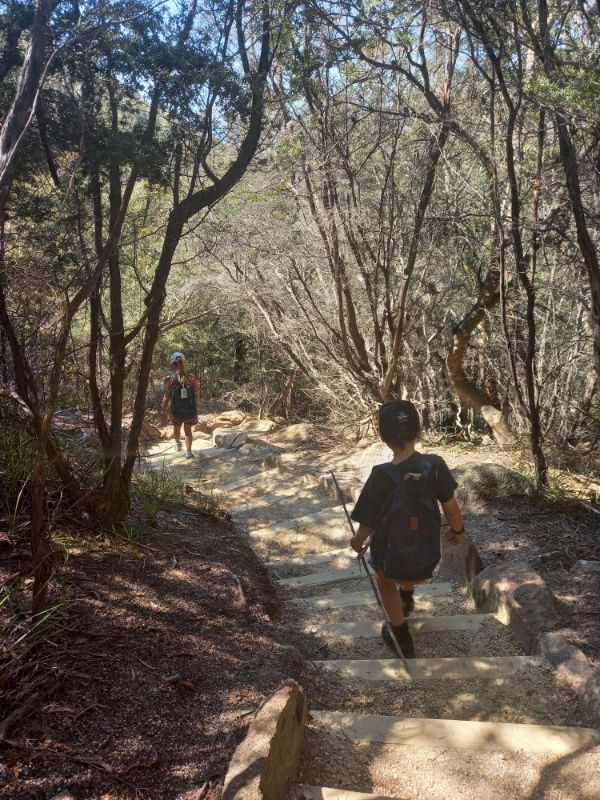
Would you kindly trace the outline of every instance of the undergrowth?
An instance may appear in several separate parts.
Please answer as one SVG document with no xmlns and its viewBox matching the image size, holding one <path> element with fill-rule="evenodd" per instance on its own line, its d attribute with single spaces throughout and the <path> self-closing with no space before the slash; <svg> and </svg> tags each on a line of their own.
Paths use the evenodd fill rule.
<svg viewBox="0 0 600 800">
<path fill-rule="evenodd" d="M 57 645 L 77 624 L 77 620 L 71 617 L 69 600 L 65 597 L 58 598 L 40 613 L 32 615 L 24 594 L 27 582 L 18 577 L 0 591 L 0 691 L 0 706 L 8 712 L 13 711 L 19 715 L 36 705 L 42 696 L 49 696 L 61 681 L 61 670 L 57 669 Z M 8 733 L 12 718 L 10 712 L 4 721 L 5 730 L 1 733 Z"/>
<path fill-rule="evenodd" d="M 530 487 L 530 494 L 538 503 L 552 506 L 561 512 L 573 517 L 590 516 L 595 505 L 600 509 L 600 490 L 581 482 L 581 476 L 566 469 L 548 468 L 548 482 L 541 493 L 535 490 L 535 469 L 533 464 L 528 460 L 521 458 L 516 461 L 515 469 L 527 482 Z"/>
<path fill-rule="evenodd" d="M 4 519 L 7 529 L 12 533 L 16 533 L 19 528 L 20 518 L 28 501 L 34 451 L 33 439 L 23 424 L 19 424 L 15 417 L 2 411 L 0 415 L 0 516 Z"/>
<path fill-rule="evenodd" d="M 177 477 L 168 471 L 165 467 L 157 468 L 142 464 L 133 476 L 131 494 L 133 508 L 137 506 L 146 522 L 152 526 L 156 526 L 160 504 L 171 502 L 183 503 L 185 499 L 185 484 Z"/>
</svg>

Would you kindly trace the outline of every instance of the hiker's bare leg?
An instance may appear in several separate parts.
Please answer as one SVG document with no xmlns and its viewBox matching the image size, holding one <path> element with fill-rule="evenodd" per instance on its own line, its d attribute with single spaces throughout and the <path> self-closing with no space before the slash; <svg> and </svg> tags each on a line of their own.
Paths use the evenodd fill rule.
<svg viewBox="0 0 600 800">
<path fill-rule="evenodd" d="M 397 586 L 397 582 L 384 576 L 382 572 L 376 572 L 376 577 L 382 601 L 390 622 L 395 627 L 403 624 L 405 620 L 401 598 Z"/>
<path fill-rule="evenodd" d="M 177 443 L 180 441 L 181 427 L 181 423 L 179 422 L 174 422 L 174 426 L 173 437 Z"/>
<path fill-rule="evenodd" d="M 192 447 L 193 436 L 192 433 L 192 423 L 186 422 L 183 423 L 184 429 L 184 433 L 186 446 L 186 450 L 191 453 Z"/>
</svg>

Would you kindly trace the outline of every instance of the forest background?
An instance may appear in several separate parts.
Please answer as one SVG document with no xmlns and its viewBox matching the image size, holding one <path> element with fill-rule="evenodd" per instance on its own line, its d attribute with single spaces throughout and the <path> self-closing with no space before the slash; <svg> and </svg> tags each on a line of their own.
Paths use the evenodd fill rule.
<svg viewBox="0 0 600 800">
<path fill-rule="evenodd" d="M 53 561 L 49 523 L 58 504 L 69 503 L 108 526 L 125 524 L 144 413 L 159 406 L 170 351 L 183 350 L 207 397 L 217 397 L 252 412 L 327 422 L 356 439 L 371 426 L 377 403 L 398 396 L 414 399 L 430 432 L 459 429 L 472 437 L 493 436 L 500 446 L 526 448 L 537 492 L 546 490 L 550 465 L 593 470 L 600 425 L 600 275 L 598 229 L 600 214 L 600 4 L 591 2 L 287 2 L 230 0 L 151 3 L 139 0 L 106 3 L 11 0 L 0 5 L 0 415 L 0 505 L 11 536 L 31 541 L 34 614 L 43 610 Z M 53 420 L 61 404 L 90 413 L 96 429 L 101 458 L 84 466 Z"/>
</svg>

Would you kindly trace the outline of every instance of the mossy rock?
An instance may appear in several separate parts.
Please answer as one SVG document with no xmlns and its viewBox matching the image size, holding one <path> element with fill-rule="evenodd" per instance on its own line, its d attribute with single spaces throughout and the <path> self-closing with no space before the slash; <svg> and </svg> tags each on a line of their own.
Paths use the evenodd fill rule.
<svg viewBox="0 0 600 800">
<path fill-rule="evenodd" d="M 528 482 L 523 475 L 500 464 L 488 463 L 481 464 L 471 464 L 453 469 L 452 472 L 459 486 L 457 493 L 458 500 L 467 501 L 480 500 L 504 503 L 526 496 L 529 492 L 530 487 Z"/>
</svg>

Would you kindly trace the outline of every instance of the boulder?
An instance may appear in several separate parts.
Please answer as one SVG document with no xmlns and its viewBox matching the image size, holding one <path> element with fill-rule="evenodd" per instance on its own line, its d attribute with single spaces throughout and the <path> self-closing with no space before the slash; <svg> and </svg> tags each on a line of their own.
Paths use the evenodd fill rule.
<svg viewBox="0 0 600 800">
<path fill-rule="evenodd" d="M 260 709 L 250 726 L 246 737 L 234 752 L 223 784 L 222 800 L 285 800 L 289 787 L 295 778 L 298 768 L 307 711 L 307 700 L 301 688 L 295 681 L 291 681 L 274 694 Z"/>
<path fill-rule="evenodd" d="M 503 622 L 510 624 L 526 652 L 531 653 L 536 645 L 538 635 L 556 626 L 557 620 L 554 597 L 539 574 L 526 563 L 509 562 L 500 564 L 492 564 L 481 571 L 471 582 L 471 589 L 475 603 L 480 610 L 497 614 Z"/>
<path fill-rule="evenodd" d="M 570 571 L 575 577 L 579 577 L 586 578 L 591 577 L 600 579 L 600 561 L 592 560 L 579 560 L 573 566 Z"/>
<path fill-rule="evenodd" d="M 438 575 L 443 578 L 456 581 L 460 583 L 468 583 L 483 570 L 483 564 L 476 547 L 466 532 L 461 535 L 459 543 L 455 545 L 448 543 L 442 534 L 441 539 L 441 557 L 438 569 Z"/>
<path fill-rule="evenodd" d="M 218 428 L 228 428 L 237 427 L 245 420 L 246 416 L 243 411 L 236 410 L 227 412 L 223 412 L 217 415 L 213 414 L 206 414 L 198 415 L 198 421 L 193 430 L 204 433 L 212 433 Z"/>
<path fill-rule="evenodd" d="M 247 418 L 240 426 L 245 432 L 260 433 L 265 433 L 270 431 L 277 426 L 273 420 L 267 419 L 251 419 Z"/>
<path fill-rule="evenodd" d="M 140 442 L 145 443 L 162 439 L 162 433 L 160 429 L 155 425 L 147 421 L 143 421 L 140 437 Z"/>
<path fill-rule="evenodd" d="M 593 670 L 587 680 L 582 693 L 583 705 L 588 723 L 596 727 L 600 727 L 600 667 Z"/>
<path fill-rule="evenodd" d="M 210 426 L 210 421 L 214 419 L 212 415 L 203 415 L 198 417 L 198 422 L 194 425 L 193 429 L 194 431 L 209 434 L 212 429 Z"/>
<path fill-rule="evenodd" d="M 592 674 L 592 669 L 589 661 L 583 652 L 556 633 L 550 632 L 545 632 L 538 635 L 533 652 L 541 654 L 556 667 L 556 672 L 559 679 L 564 682 L 577 693 L 581 693 Z"/>
<path fill-rule="evenodd" d="M 215 420 L 215 427 L 235 427 L 241 424 L 246 419 L 246 414 L 242 411 L 238 409 L 236 409 L 218 414 Z"/>
<path fill-rule="evenodd" d="M 245 433 L 225 428 L 218 428 L 213 431 L 213 443 L 215 447 L 226 449 L 237 449 L 248 442 L 248 437 Z"/>
<path fill-rule="evenodd" d="M 347 503 L 356 502 L 362 490 L 364 483 L 358 477 L 352 476 L 335 474 L 339 488 L 336 485 L 330 473 L 319 475 L 318 484 L 332 499 Z"/>
</svg>

